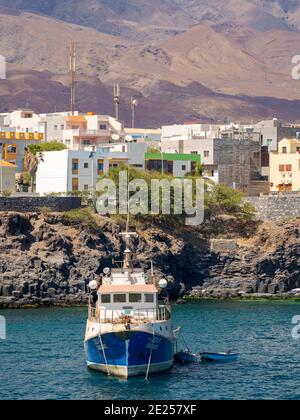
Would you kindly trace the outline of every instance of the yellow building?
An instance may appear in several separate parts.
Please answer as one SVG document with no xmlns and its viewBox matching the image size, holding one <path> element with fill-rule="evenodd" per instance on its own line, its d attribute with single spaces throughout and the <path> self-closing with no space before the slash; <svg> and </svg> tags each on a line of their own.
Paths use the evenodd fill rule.
<svg viewBox="0 0 300 420">
<path fill-rule="evenodd" d="M 6 161 L 2 160 L 0 160 L 0 194 L 1 194 L 5 191 L 14 192 L 15 190 L 15 182 L 16 170 L 16 166 Z"/>
<path fill-rule="evenodd" d="M 278 151 L 270 151 L 270 181 L 271 191 L 283 192 L 290 191 L 300 191 L 300 141 L 296 139 L 287 139 L 285 138 L 278 143 Z"/>
<path fill-rule="evenodd" d="M 44 139 L 44 133 L 19 132 L 9 131 L 1 132 L 0 130 L 0 154 L 3 159 L 11 163 L 17 167 L 17 172 L 23 172 L 23 160 L 25 148 L 32 144 L 37 144 L 41 143 Z"/>
</svg>

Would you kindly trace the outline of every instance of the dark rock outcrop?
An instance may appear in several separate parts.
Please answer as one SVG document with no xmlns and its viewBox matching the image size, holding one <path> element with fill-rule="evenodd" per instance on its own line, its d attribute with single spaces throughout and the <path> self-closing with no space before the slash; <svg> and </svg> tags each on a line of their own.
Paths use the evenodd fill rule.
<svg viewBox="0 0 300 420">
<path fill-rule="evenodd" d="M 258 294 L 279 295 L 288 293 L 292 290 L 300 288 L 300 220 L 293 223 L 260 227 L 255 236 L 247 240 L 237 239 L 235 247 L 232 240 L 214 240 L 213 245 L 198 232 L 188 229 L 177 232 L 161 227 L 139 228 L 139 238 L 134 242 L 138 253 L 138 264 L 149 270 L 153 260 L 156 278 L 167 277 L 170 282 L 170 293 L 175 297 L 188 293 L 193 296 L 216 297 L 227 297 Z M 121 227 L 109 219 L 96 216 L 96 225 L 83 222 L 71 222 L 62 215 L 55 214 L 46 216 L 35 214 L 0 213 L 0 308 L 10 307 L 17 308 L 29 306 L 46 307 L 53 305 L 79 305 L 87 303 L 87 284 L 94 279 L 98 279 L 104 267 L 120 259 L 124 246 L 119 235 Z"/>
</svg>

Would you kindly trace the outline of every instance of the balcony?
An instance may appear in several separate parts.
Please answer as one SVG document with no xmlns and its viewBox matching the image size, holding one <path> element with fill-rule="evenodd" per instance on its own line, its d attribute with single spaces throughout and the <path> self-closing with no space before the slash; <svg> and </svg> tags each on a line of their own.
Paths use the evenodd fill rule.
<svg viewBox="0 0 300 420">
<path fill-rule="evenodd" d="M 75 136 L 81 137 L 85 136 L 89 137 L 110 137 L 112 133 L 111 130 L 94 130 L 78 128 L 79 129 L 71 129 L 65 130 L 72 132 L 72 135 Z"/>
<path fill-rule="evenodd" d="M 8 132 L 0 132 L 0 139 L 7 140 L 20 140 L 18 141 L 33 140 L 40 141 L 44 139 L 44 134 L 42 133 L 34 133 L 14 132 L 10 132 L 6 131 Z"/>
</svg>

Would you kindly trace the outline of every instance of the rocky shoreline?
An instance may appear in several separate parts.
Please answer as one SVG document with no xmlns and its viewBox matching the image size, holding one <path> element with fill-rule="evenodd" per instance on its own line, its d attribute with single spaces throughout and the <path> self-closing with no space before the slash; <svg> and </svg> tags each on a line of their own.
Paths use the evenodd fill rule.
<svg viewBox="0 0 300 420">
<path fill-rule="evenodd" d="M 287 222 L 264 222 L 259 225 L 256 232 L 249 238 L 219 238 L 212 240 L 206 238 L 199 232 L 186 228 L 174 229 L 162 226 L 136 226 L 140 236 L 135 244 L 139 257 L 139 262 L 146 270 L 150 270 L 150 261 L 154 262 L 157 278 L 166 277 L 171 285 L 170 292 L 173 298 L 187 296 L 187 299 L 218 299 L 229 298 L 258 299 L 262 298 L 293 299 L 300 295 L 294 290 L 300 288 L 300 219 Z M 85 306 L 88 300 L 87 285 L 91 280 L 98 278 L 104 267 L 111 264 L 113 259 L 120 259 L 123 245 L 119 236 L 121 228 L 115 221 L 95 215 L 72 215 L 57 213 L 40 214 L 36 213 L 23 214 L 3 211 L 0 215 L 0 309 L 61 306 Z"/>
</svg>

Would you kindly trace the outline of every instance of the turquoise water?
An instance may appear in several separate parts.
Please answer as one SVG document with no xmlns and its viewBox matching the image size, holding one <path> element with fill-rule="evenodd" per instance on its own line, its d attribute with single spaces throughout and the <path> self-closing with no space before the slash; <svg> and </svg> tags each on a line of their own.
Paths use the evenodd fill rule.
<svg viewBox="0 0 300 420">
<path fill-rule="evenodd" d="M 173 307 L 174 324 L 183 326 L 186 339 L 194 351 L 222 351 L 230 349 L 239 351 L 241 355 L 239 362 L 231 364 L 197 364 L 190 366 L 175 366 L 171 371 L 150 377 L 148 383 L 142 378 L 132 378 L 127 381 L 114 378 L 109 378 L 102 374 L 90 371 L 86 368 L 82 342 L 84 334 L 86 313 L 85 309 L 63 309 L 12 311 L 4 311 L 0 312 L 7 320 L 7 341 L 0 341 L 0 399 L 147 399 L 151 400 L 174 399 L 300 399 L 300 342 L 291 338 L 292 317 L 300 314 L 300 305 L 296 303 L 273 302 L 204 302 Z"/>
</svg>

